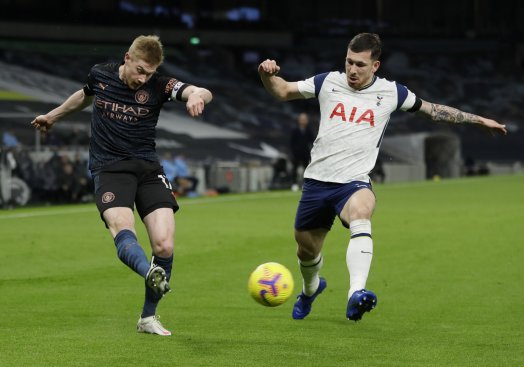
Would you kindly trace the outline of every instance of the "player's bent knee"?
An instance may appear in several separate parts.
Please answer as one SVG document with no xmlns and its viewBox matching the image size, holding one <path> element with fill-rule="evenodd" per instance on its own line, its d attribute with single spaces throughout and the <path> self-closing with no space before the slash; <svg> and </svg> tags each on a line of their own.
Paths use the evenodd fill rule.
<svg viewBox="0 0 524 367">
<path fill-rule="evenodd" d="M 152 246 L 153 253 L 157 256 L 164 257 L 170 257 L 173 253 L 174 247 L 172 237 L 168 238 L 167 237 L 162 240 L 155 241 L 151 244 Z"/>
<path fill-rule="evenodd" d="M 173 247 L 158 247 L 153 250 L 153 253 L 157 256 L 165 258 L 171 257 L 173 255 L 174 251 L 173 252 Z"/>
<path fill-rule="evenodd" d="M 305 244 L 298 243 L 297 252 L 297 256 L 300 260 L 305 261 L 307 261 L 315 259 L 318 255 L 320 251 L 318 246 L 311 244 L 303 245 Z"/>
<path fill-rule="evenodd" d="M 372 210 L 359 210 L 357 211 L 351 212 L 349 216 L 349 221 L 350 223 L 356 220 L 360 220 L 363 219 L 367 220 L 371 220 L 373 212 Z"/>
<path fill-rule="evenodd" d="M 109 229 L 114 236 L 121 231 L 126 229 L 134 231 L 134 224 L 135 226 L 134 216 L 132 210 L 128 208 L 110 208 L 103 212 L 103 217 L 106 224 Z"/>
</svg>

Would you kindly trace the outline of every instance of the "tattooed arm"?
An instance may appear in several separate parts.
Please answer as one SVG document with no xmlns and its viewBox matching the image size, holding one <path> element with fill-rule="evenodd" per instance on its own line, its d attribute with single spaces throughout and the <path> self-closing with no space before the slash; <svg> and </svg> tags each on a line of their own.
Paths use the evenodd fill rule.
<svg viewBox="0 0 524 367">
<path fill-rule="evenodd" d="M 473 114 L 464 112 L 455 108 L 444 105 L 435 104 L 422 100 L 422 104 L 417 114 L 423 115 L 430 118 L 434 121 L 442 121 L 455 124 L 462 123 L 478 124 L 489 129 L 490 131 L 500 133 L 505 135 L 507 133 L 506 126 L 499 123 L 493 120 L 489 119 Z"/>
</svg>

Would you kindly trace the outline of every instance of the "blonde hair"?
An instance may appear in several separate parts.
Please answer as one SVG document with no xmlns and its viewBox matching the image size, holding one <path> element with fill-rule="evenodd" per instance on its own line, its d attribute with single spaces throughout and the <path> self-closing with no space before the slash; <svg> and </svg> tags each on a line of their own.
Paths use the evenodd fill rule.
<svg viewBox="0 0 524 367">
<path fill-rule="evenodd" d="M 133 57 L 138 59 L 143 60 L 150 64 L 155 65 L 160 65 L 163 61 L 164 58 L 163 53 L 163 46 L 158 36 L 154 35 L 150 35 L 146 36 L 142 35 L 135 38 L 129 49 L 128 53 Z"/>
</svg>

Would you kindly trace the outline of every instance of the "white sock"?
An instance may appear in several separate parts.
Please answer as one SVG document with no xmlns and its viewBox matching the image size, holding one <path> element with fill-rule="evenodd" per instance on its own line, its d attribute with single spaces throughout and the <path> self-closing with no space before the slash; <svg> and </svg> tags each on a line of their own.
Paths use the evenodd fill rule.
<svg viewBox="0 0 524 367">
<path fill-rule="evenodd" d="M 313 295 L 318 288 L 320 280 L 319 275 L 320 270 L 323 264 L 323 258 L 320 253 L 315 259 L 307 261 L 303 261 L 299 260 L 300 270 L 302 275 L 303 281 L 303 293 L 308 296 Z"/>
<path fill-rule="evenodd" d="M 348 247 L 346 257 L 346 261 L 350 276 L 350 288 L 348 294 L 348 300 L 355 291 L 365 288 L 367 279 L 371 265 L 373 249 L 373 242 L 371 236 L 371 224 L 370 220 L 364 219 L 355 220 L 350 223 L 351 238 Z"/>
</svg>

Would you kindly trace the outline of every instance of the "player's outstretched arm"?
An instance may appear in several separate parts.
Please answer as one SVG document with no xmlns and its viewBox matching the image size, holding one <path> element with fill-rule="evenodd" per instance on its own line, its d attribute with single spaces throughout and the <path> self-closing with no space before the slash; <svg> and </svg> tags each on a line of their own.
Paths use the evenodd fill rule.
<svg viewBox="0 0 524 367">
<path fill-rule="evenodd" d="M 93 97 L 85 95 L 83 89 L 81 89 L 71 95 L 66 101 L 56 108 L 44 115 L 37 116 L 31 123 L 32 126 L 44 133 L 47 133 L 57 121 L 70 114 L 83 109 L 92 103 Z"/>
<path fill-rule="evenodd" d="M 183 101 L 186 101 L 186 108 L 190 116 L 194 117 L 199 116 L 203 113 L 204 107 L 207 104 L 212 101 L 212 93 L 207 89 L 198 87 L 191 85 L 186 88 L 183 92 L 181 97 Z"/>
<path fill-rule="evenodd" d="M 422 100 L 422 104 L 418 112 L 420 114 L 430 118 L 435 121 L 442 121 L 452 123 L 464 123 L 477 124 L 488 129 L 493 132 L 505 135 L 507 134 L 506 125 L 501 124 L 494 120 L 485 118 L 474 114 L 464 112 L 455 108 L 444 105 L 435 104 Z"/>
<path fill-rule="evenodd" d="M 289 82 L 276 75 L 281 70 L 275 60 L 266 59 L 259 65 L 258 70 L 261 80 L 265 88 L 272 96 L 281 101 L 285 101 L 304 98 L 301 93 L 300 93 L 296 82 Z"/>
</svg>

